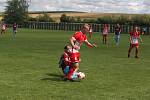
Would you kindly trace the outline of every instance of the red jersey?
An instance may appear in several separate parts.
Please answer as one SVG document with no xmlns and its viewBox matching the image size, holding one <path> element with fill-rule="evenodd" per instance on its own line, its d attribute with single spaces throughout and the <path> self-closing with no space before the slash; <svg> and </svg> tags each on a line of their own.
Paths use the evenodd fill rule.
<svg viewBox="0 0 150 100">
<path fill-rule="evenodd" d="M 71 63 L 80 62 L 80 55 L 79 51 L 74 49 L 70 49 L 68 54 L 70 58 Z"/>
<path fill-rule="evenodd" d="M 16 30 L 17 29 L 17 25 L 15 24 L 13 24 L 13 30 Z"/>
<path fill-rule="evenodd" d="M 131 38 L 131 44 L 138 44 L 138 39 L 140 35 L 140 32 L 138 31 L 136 32 L 131 32 L 129 33 Z"/>
<path fill-rule="evenodd" d="M 64 64 L 66 65 L 70 65 L 70 61 L 71 63 L 70 58 L 68 54 L 69 53 L 64 52 L 63 54 Z"/>
<path fill-rule="evenodd" d="M 108 28 L 109 27 L 105 26 L 103 28 L 103 32 L 104 36 L 106 34 L 108 34 Z"/>
<path fill-rule="evenodd" d="M 80 31 L 78 32 L 76 32 L 73 36 L 74 39 L 76 40 L 75 45 L 79 46 L 80 47 L 85 40 L 87 40 L 86 34 L 84 34 Z"/>
</svg>

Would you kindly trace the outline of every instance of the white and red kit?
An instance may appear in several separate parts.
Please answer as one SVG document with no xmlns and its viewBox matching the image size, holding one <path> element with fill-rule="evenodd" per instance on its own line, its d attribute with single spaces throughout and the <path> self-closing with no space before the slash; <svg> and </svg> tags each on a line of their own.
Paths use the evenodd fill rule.
<svg viewBox="0 0 150 100">
<path fill-rule="evenodd" d="M 70 80 L 73 80 L 74 79 L 75 67 L 74 69 L 72 65 L 74 64 L 72 63 L 80 62 L 80 55 L 79 51 L 72 48 L 67 51 L 69 52 L 64 52 L 63 56 L 64 58 L 65 68 L 64 66 L 63 71 L 64 73 L 64 69 L 69 66 L 69 69 L 67 74 L 65 74 L 65 77 Z"/>
<path fill-rule="evenodd" d="M 74 44 L 80 47 L 85 40 L 87 40 L 86 34 L 84 34 L 80 31 L 78 32 L 76 32 L 73 36 L 72 38 L 75 40 L 77 41 L 74 43 Z"/>
<path fill-rule="evenodd" d="M 102 35 L 103 33 L 103 35 L 107 35 L 108 33 L 108 26 L 104 26 L 103 29 Z"/>
<path fill-rule="evenodd" d="M 64 52 L 63 55 L 64 62 L 65 66 L 69 66 L 71 62 L 68 52 Z"/>
<path fill-rule="evenodd" d="M 74 42 L 74 45 L 78 46 L 80 49 L 80 47 L 85 40 L 87 40 L 86 34 L 84 34 L 80 31 L 78 32 L 76 32 L 73 36 L 72 38 L 77 41 Z M 79 62 L 80 62 L 79 58 L 80 60 L 80 55 L 79 51 L 75 49 L 71 49 L 72 54 L 71 52 L 70 57 L 72 63 Z"/>
<path fill-rule="evenodd" d="M 80 62 L 80 55 L 79 51 L 72 48 L 73 49 L 69 49 L 69 53 L 68 54 L 70 58 L 71 63 L 76 63 Z"/>
<path fill-rule="evenodd" d="M 6 29 L 6 25 L 4 23 L 2 26 L 2 30 L 5 30 Z"/>
<path fill-rule="evenodd" d="M 136 32 L 130 32 L 129 35 L 130 33 L 131 41 L 130 39 L 131 46 L 138 46 L 139 45 L 139 41 L 138 41 L 140 34 L 140 32 L 138 31 Z"/>
</svg>

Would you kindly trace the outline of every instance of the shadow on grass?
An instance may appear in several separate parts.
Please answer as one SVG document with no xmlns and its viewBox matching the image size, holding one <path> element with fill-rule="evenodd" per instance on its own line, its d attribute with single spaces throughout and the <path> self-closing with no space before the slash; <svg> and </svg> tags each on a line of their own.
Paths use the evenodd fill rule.
<svg viewBox="0 0 150 100">
<path fill-rule="evenodd" d="M 51 77 L 42 78 L 41 80 L 48 81 L 46 80 L 55 81 L 63 81 L 63 77 L 64 76 L 53 73 L 47 73 L 45 74 Z"/>
<path fill-rule="evenodd" d="M 62 78 L 64 76 L 60 75 L 59 75 L 55 73 L 46 73 L 46 75 L 54 77 L 57 77 Z"/>
<path fill-rule="evenodd" d="M 60 75 L 53 73 L 47 73 L 45 74 L 51 77 L 42 78 L 41 80 L 48 81 L 48 80 L 53 81 L 61 82 L 63 81 L 66 82 L 64 81 L 75 82 L 81 82 L 78 80 L 74 81 L 64 80 L 62 75 Z"/>
</svg>

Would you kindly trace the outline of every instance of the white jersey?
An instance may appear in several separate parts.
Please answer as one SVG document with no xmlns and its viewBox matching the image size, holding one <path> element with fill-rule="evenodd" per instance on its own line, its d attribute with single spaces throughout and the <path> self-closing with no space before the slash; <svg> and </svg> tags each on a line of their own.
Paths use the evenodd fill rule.
<svg viewBox="0 0 150 100">
<path fill-rule="evenodd" d="M 92 32 L 92 28 L 88 31 L 91 32 Z"/>
<path fill-rule="evenodd" d="M 104 36 L 106 34 L 108 34 L 108 28 L 104 28 L 103 32 Z"/>
<path fill-rule="evenodd" d="M 139 32 L 130 32 L 131 42 L 131 44 L 138 44 L 139 42 L 138 41 L 140 34 Z"/>
<path fill-rule="evenodd" d="M 131 44 L 138 44 L 138 37 L 134 36 L 132 36 L 131 39 Z"/>
<path fill-rule="evenodd" d="M 73 53 L 78 53 L 79 51 L 75 49 L 72 48 L 68 50 L 68 52 Z"/>
<path fill-rule="evenodd" d="M 4 25 L 2 25 L 2 29 L 5 30 L 6 28 L 6 26 Z"/>
</svg>

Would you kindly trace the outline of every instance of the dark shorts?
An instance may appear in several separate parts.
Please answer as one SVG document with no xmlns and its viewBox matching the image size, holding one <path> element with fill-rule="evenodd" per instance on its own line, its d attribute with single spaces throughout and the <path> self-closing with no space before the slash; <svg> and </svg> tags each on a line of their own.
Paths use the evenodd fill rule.
<svg viewBox="0 0 150 100">
<path fill-rule="evenodd" d="M 107 34 L 103 34 L 104 37 L 107 37 Z"/>
</svg>

